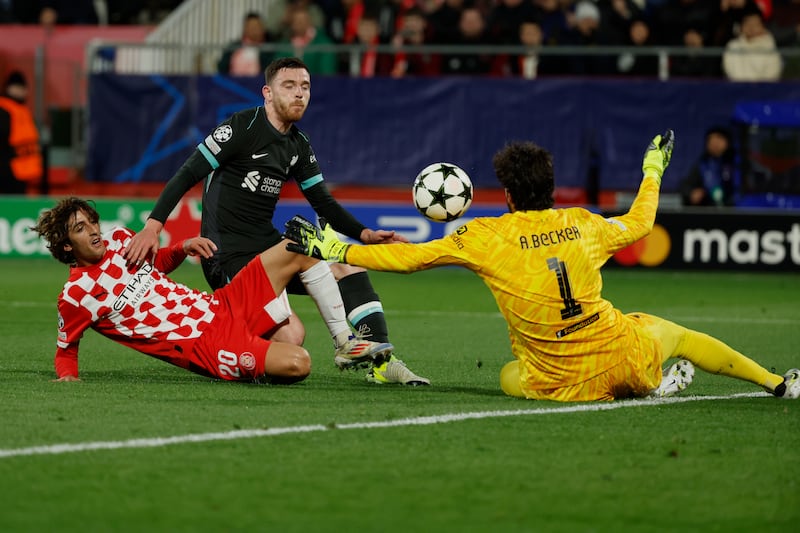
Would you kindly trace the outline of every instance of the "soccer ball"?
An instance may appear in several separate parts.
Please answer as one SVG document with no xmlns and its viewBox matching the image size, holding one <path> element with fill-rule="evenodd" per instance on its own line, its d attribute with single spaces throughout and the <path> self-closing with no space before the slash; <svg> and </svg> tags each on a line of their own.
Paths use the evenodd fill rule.
<svg viewBox="0 0 800 533">
<path fill-rule="evenodd" d="M 443 222 L 448 222 L 463 216 L 471 204 L 473 196 L 473 189 L 471 181 L 467 173 L 456 165 L 448 163 L 434 163 L 424 168 L 416 177 L 413 187 L 413 197 L 414 205 L 421 214 L 432 221 Z"/>
</svg>

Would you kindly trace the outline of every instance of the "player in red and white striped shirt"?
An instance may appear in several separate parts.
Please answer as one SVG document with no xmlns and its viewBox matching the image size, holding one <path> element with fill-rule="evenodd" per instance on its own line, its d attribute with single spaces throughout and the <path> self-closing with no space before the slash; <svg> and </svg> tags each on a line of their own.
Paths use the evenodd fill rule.
<svg viewBox="0 0 800 533">
<path fill-rule="evenodd" d="M 53 257 L 71 266 L 69 278 L 58 300 L 59 326 L 55 366 L 59 381 L 78 380 L 78 347 L 83 334 L 89 327 L 111 339 L 146 354 L 199 374 L 226 380 L 249 381 L 262 378 L 274 382 L 289 383 L 302 380 L 310 374 L 311 363 L 308 352 L 300 346 L 261 338 L 290 316 L 289 303 L 279 297 L 288 281 L 299 272 L 304 282 L 317 286 L 310 289 L 332 335 L 341 346 L 349 346 L 348 351 L 337 350 L 337 360 L 344 354 L 355 362 L 389 353 L 392 346 L 358 340 L 348 342 L 351 332 L 334 278 L 326 262 L 297 260 L 298 256 L 276 246 L 254 258 L 227 286 L 211 294 L 189 288 L 166 277 L 189 255 L 212 256 L 217 247 L 204 237 L 193 238 L 160 250 L 153 260 L 128 266 L 122 252 L 134 234 L 130 229 L 117 228 L 101 236 L 98 213 L 87 201 L 68 197 L 41 215 L 35 229 L 46 240 Z"/>
</svg>

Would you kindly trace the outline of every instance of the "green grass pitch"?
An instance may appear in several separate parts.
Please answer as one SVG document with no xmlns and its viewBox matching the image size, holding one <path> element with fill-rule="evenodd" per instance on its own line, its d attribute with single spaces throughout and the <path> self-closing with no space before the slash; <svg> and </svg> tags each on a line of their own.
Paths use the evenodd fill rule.
<svg viewBox="0 0 800 533">
<path fill-rule="evenodd" d="M 553 531 L 557 532 L 680 531 L 795 531 L 800 523 L 800 403 L 746 394 L 760 392 L 756 386 L 698 372 L 687 394 L 720 398 L 655 405 L 651 402 L 609 404 L 610 410 L 567 410 L 564 404 L 508 399 L 499 390 L 498 373 L 510 356 L 505 326 L 488 291 L 477 277 L 463 270 L 448 269 L 409 275 L 373 274 L 373 281 L 382 297 L 397 354 L 434 384 L 426 389 L 371 385 L 363 380 L 364 372 L 340 372 L 333 367 L 331 343 L 309 298 L 293 298 L 292 303 L 308 327 L 307 346 L 314 360 L 313 374 L 303 383 L 287 387 L 214 382 L 131 351 L 90 332 L 83 339 L 80 362 L 82 383 L 51 383 L 56 327 L 55 300 L 66 276 L 66 267 L 51 260 L 2 260 L 0 270 L 0 531 Z M 604 295 L 624 311 L 647 311 L 719 337 L 778 373 L 800 365 L 800 276 L 789 274 L 680 273 L 637 270 L 606 270 Z M 192 286 L 205 287 L 199 267 L 187 264 L 172 276 Z M 46 448 L 47 453 L 9 456 L 9 451 L 62 444 L 77 445 L 75 451 Z M 132 439 L 156 445 L 87 450 L 91 443 L 123 443 Z M 473 419 L 447 421 L 446 414 L 485 413 Z M 416 417 L 428 424 L 401 422 Z M 212 433 L 234 438 L 210 440 Z M 186 435 L 204 436 L 186 443 Z"/>
</svg>

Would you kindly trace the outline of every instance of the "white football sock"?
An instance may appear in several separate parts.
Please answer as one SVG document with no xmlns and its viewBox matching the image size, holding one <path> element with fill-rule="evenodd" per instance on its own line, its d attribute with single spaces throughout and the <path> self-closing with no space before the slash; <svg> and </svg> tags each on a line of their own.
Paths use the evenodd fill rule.
<svg viewBox="0 0 800 533">
<path fill-rule="evenodd" d="M 351 330 L 346 318 L 344 304 L 335 278 L 326 262 L 320 261 L 299 275 L 309 295 L 313 299 L 335 342 L 337 347 L 347 341 L 351 334 Z"/>
</svg>

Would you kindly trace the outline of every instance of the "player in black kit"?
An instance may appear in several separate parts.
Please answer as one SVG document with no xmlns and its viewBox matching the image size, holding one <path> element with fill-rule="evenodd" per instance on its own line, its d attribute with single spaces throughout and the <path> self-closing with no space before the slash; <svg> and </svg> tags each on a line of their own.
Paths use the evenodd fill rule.
<svg viewBox="0 0 800 533">
<path fill-rule="evenodd" d="M 203 260 L 203 271 L 210 286 L 215 289 L 222 287 L 257 254 L 279 242 L 282 234 L 273 225 L 272 219 L 281 189 L 289 179 L 294 179 L 314 210 L 338 231 L 365 244 L 384 243 L 407 240 L 393 231 L 369 229 L 359 222 L 333 198 L 326 186 L 308 137 L 294 125 L 302 118 L 310 100 L 310 75 L 304 63 L 296 58 L 282 58 L 272 62 L 265 70 L 264 105 L 235 113 L 208 135 L 165 186 L 143 229 L 132 240 L 126 251 L 128 262 L 138 262 L 158 250 L 158 236 L 168 216 L 183 195 L 205 177 L 201 234 L 215 243 L 218 249 L 212 258 Z M 347 265 L 332 264 L 331 268 L 338 282 L 349 321 L 362 338 L 382 345 L 388 343 L 388 331 L 381 303 L 364 269 Z M 414 373 L 392 354 L 389 358 L 378 357 L 367 375 L 368 382 L 428 385 L 430 381 Z M 293 311 L 287 322 L 272 338 L 302 345 L 306 329 Z M 286 288 L 290 293 L 305 293 L 304 285 L 295 280 Z"/>
</svg>

